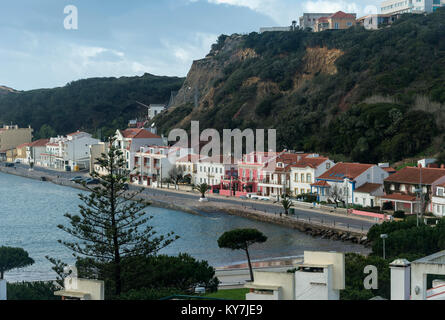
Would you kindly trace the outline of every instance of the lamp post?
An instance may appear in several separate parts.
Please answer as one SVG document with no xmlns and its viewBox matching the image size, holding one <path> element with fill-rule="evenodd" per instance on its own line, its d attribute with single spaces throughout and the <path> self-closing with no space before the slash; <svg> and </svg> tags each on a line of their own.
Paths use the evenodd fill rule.
<svg viewBox="0 0 445 320">
<path fill-rule="evenodd" d="M 385 244 L 385 239 L 389 238 L 388 237 L 388 234 L 381 234 L 380 237 L 383 241 L 383 259 L 386 260 Z"/>
</svg>

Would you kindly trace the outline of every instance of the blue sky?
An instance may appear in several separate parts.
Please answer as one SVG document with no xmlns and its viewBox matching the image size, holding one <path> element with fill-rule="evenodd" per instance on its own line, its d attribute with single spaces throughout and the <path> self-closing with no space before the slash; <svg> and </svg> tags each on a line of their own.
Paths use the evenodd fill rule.
<svg viewBox="0 0 445 320">
<path fill-rule="evenodd" d="M 302 12 L 333 12 L 338 10 L 357 12 L 359 16 L 372 9 L 368 5 L 379 5 L 370 0 L 343 1 L 339 0 L 175 0 L 16 0 L 3 2 L 0 14 L 0 84 L 19 90 L 26 90 L 62 86 L 71 81 L 90 77 L 121 76 L 141 75 L 146 72 L 159 75 L 186 76 L 193 60 L 203 58 L 209 51 L 211 45 L 220 34 L 245 33 L 256 31 L 265 26 L 285 26 L 298 19 Z M 63 22 L 66 16 L 63 11 L 65 7 L 71 4 L 78 8 L 78 30 L 65 30 Z"/>
</svg>

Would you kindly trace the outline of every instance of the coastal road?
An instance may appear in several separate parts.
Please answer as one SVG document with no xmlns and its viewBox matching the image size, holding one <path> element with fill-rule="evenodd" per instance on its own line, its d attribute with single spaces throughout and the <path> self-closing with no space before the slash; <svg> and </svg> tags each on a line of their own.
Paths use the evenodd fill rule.
<svg viewBox="0 0 445 320">
<path fill-rule="evenodd" d="M 351 229 L 367 231 L 378 222 L 365 218 L 349 216 L 344 214 L 323 212 L 317 210 L 295 207 L 295 215 L 291 218 L 311 222 L 320 223 L 326 226 L 331 225 Z M 234 198 L 225 198 L 221 196 L 213 196 L 208 196 L 211 202 L 229 206 L 240 206 L 260 212 L 273 215 L 278 215 L 282 210 L 281 205 L 260 201 L 236 199 Z M 144 194 L 148 197 L 163 202 L 178 204 L 183 200 L 190 200 L 198 202 L 200 197 L 199 194 L 184 192 L 177 192 L 172 190 L 144 188 Z M 66 172 L 50 170 L 45 168 L 35 167 L 32 175 L 41 174 L 68 180 L 76 176 L 88 176 L 88 172 Z M 29 171 L 29 166 L 21 164 L 16 164 L 16 170 L 21 171 L 25 173 Z M 131 185 L 130 190 L 139 190 L 140 187 Z"/>
<path fill-rule="evenodd" d="M 348 216 L 343 214 L 322 212 L 316 210 L 297 208 L 295 208 L 295 219 L 303 220 L 321 223 L 325 225 L 332 225 L 359 230 L 367 231 L 378 222 L 370 219 Z M 236 199 L 208 196 L 210 201 L 227 205 L 234 205 L 241 206 L 262 212 L 274 215 L 278 215 L 283 210 L 281 206 L 270 203 L 257 201 Z M 170 191 L 161 189 L 145 189 L 144 193 L 153 198 L 161 200 L 161 201 L 174 203 L 176 199 L 193 200 L 198 202 L 200 196 L 197 194 Z M 140 187 L 132 186 L 131 189 L 140 189 Z"/>
</svg>

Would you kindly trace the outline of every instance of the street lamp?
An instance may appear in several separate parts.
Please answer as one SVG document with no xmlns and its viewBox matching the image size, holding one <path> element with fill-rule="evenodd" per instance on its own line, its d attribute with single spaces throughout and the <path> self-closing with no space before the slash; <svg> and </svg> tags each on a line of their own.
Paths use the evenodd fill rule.
<svg viewBox="0 0 445 320">
<path fill-rule="evenodd" d="M 388 237 L 388 234 L 381 234 L 380 237 L 383 241 L 383 259 L 386 260 L 385 244 L 385 239 L 389 238 Z"/>
</svg>

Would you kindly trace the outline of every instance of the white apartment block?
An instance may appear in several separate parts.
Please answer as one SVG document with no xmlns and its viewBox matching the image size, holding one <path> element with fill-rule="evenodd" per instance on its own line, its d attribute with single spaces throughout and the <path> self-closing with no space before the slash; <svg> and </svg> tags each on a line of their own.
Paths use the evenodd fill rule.
<svg viewBox="0 0 445 320">
<path fill-rule="evenodd" d="M 85 169 L 89 169 L 90 161 L 90 146 L 99 143 L 99 140 L 92 138 L 92 135 L 87 133 L 79 131 L 68 135 L 66 137 L 62 136 L 55 138 L 51 138 L 49 142 L 46 145 L 45 151 L 40 155 L 41 159 L 41 164 L 42 166 L 58 170 L 69 171 L 75 171 Z"/>
<path fill-rule="evenodd" d="M 115 138 L 114 146 L 121 150 L 127 162 L 127 168 L 130 172 L 134 170 L 135 166 L 134 157 L 135 153 L 140 151 L 141 147 L 148 146 L 165 146 L 164 139 L 159 136 L 154 134 L 146 129 L 129 128 L 123 131 L 117 130 Z"/>
<path fill-rule="evenodd" d="M 445 2 L 444 0 L 389 0 L 381 3 L 381 14 L 393 14 L 416 13 L 430 13 L 434 11 L 439 7 L 444 6 Z"/>
</svg>

